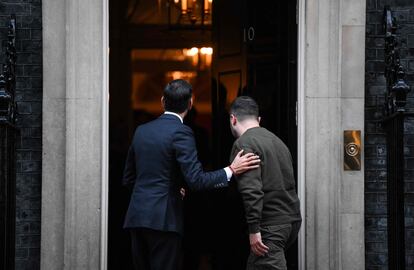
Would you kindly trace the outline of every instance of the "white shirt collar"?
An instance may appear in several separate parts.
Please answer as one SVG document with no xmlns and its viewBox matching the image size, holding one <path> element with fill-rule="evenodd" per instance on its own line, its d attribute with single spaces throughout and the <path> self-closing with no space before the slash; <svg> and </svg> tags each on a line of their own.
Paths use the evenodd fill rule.
<svg viewBox="0 0 414 270">
<path fill-rule="evenodd" d="M 175 116 L 179 118 L 182 123 L 183 123 L 183 118 L 178 114 L 173 112 L 165 111 L 164 114 L 174 115 Z"/>
</svg>

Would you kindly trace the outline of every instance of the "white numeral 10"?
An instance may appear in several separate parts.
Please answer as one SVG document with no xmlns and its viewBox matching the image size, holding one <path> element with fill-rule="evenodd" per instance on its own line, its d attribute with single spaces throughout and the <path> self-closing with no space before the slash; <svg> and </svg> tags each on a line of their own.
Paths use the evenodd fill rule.
<svg viewBox="0 0 414 270">
<path fill-rule="evenodd" d="M 243 29 L 244 42 L 251 41 L 253 41 L 255 37 L 255 29 L 253 27 L 249 27 L 246 31 L 246 28 Z"/>
</svg>

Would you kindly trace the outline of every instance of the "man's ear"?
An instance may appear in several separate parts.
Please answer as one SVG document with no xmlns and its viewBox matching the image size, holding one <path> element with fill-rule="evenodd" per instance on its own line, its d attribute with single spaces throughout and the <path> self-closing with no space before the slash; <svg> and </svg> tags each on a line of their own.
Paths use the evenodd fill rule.
<svg viewBox="0 0 414 270">
<path fill-rule="evenodd" d="M 235 115 L 231 114 L 230 117 L 231 123 L 234 127 L 237 123 L 237 117 L 236 119 Z"/>
<path fill-rule="evenodd" d="M 164 96 L 162 96 L 161 99 L 161 104 L 165 111 L 165 105 Z"/>
<path fill-rule="evenodd" d="M 193 105 L 193 98 L 192 96 L 189 102 L 189 106 L 188 110 L 190 111 L 192 109 Z"/>
<path fill-rule="evenodd" d="M 258 120 L 258 121 L 260 125 L 261 119 L 260 115 L 257 120 Z"/>
</svg>

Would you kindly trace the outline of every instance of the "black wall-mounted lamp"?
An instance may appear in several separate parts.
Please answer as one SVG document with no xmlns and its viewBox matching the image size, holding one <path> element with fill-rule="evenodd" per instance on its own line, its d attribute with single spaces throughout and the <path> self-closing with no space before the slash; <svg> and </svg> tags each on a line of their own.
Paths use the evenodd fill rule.
<svg viewBox="0 0 414 270">
<path fill-rule="evenodd" d="M 11 115 L 12 96 L 7 92 L 5 87 L 6 83 L 4 75 L 0 75 L 0 122 L 9 122 Z"/>
</svg>

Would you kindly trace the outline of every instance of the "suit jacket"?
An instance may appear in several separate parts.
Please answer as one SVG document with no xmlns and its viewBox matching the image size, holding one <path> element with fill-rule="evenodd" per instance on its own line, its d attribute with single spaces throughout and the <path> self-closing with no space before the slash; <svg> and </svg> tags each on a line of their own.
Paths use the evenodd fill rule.
<svg viewBox="0 0 414 270">
<path fill-rule="evenodd" d="M 129 206 L 124 223 L 124 228 L 148 228 L 156 230 L 183 233 L 183 218 L 182 201 L 180 189 L 185 181 L 189 188 L 193 190 L 211 189 L 228 186 L 227 175 L 223 169 L 210 172 L 204 172 L 202 166 L 198 160 L 194 137 L 191 128 L 183 124 L 176 115 L 164 114 L 157 119 L 141 126 L 136 129 L 128 154 L 124 171 L 123 184 L 133 187 Z"/>
</svg>

